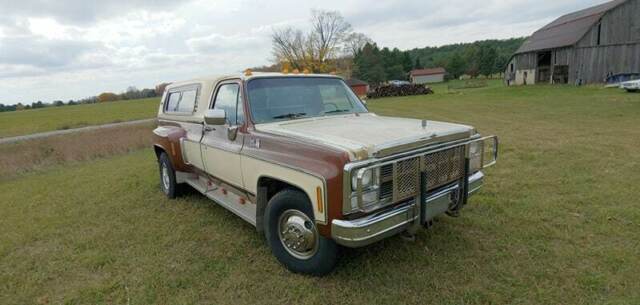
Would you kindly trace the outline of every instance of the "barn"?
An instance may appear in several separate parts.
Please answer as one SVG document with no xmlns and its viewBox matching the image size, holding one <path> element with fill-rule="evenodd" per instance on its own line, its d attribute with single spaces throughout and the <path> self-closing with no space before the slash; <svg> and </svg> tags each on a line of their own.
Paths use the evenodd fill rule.
<svg viewBox="0 0 640 305">
<path fill-rule="evenodd" d="M 582 84 L 603 83 L 607 77 L 615 74 L 640 72 L 640 0 L 616 0 L 569 14 L 561 17 L 537 31 L 517 50 L 508 63 L 505 73 L 505 81 L 507 85 L 523 85 L 552 83 L 561 84 Z"/>
<path fill-rule="evenodd" d="M 439 68 L 420 69 L 412 70 L 410 73 L 410 79 L 413 84 L 422 84 L 443 82 L 447 71 L 443 68 L 437 67 Z"/>
<path fill-rule="evenodd" d="M 358 79 L 352 78 L 353 79 L 348 79 L 345 81 L 347 85 L 351 87 L 354 92 L 357 96 L 366 96 L 369 90 L 369 85 L 368 83 Z"/>
</svg>

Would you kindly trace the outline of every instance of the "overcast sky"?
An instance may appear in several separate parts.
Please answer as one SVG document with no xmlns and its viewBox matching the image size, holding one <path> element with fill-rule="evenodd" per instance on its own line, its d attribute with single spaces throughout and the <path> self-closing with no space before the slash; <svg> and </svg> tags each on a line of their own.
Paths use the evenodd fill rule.
<svg viewBox="0 0 640 305">
<path fill-rule="evenodd" d="M 538 28 L 563 14 L 607 1 L 599 0 L 489 0 L 480 1 L 458 0 L 407 0 L 403 1 L 337 0 L 312 1 L 278 0 L 261 1 L 249 0 L 196 0 L 190 1 L 146 0 L 0 0 L 0 103 L 8 104 L 84 98 L 106 91 L 121 92 L 131 85 L 141 88 L 153 87 L 160 82 L 194 78 L 198 76 L 241 71 L 248 67 L 270 64 L 271 50 L 269 37 L 273 29 L 289 25 L 305 27 L 312 8 L 338 10 L 351 23 L 355 31 L 365 33 L 380 45 L 405 49 L 495 38 L 509 38 L 529 35 Z"/>
</svg>

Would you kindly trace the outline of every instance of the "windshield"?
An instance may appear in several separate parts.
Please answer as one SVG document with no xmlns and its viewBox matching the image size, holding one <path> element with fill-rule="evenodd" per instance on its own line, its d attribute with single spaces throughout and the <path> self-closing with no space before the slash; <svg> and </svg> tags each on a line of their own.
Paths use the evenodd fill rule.
<svg viewBox="0 0 640 305">
<path fill-rule="evenodd" d="M 252 116 L 255 123 L 265 123 L 277 121 L 350 113 L 363 113 L 368 111 L 362 103 L 342 80 L 335 78 L 305 77 L 282 77 L 278 78 L 259 78 L 251 80 L 247 83 L 248 97 Z"/>
</svg>

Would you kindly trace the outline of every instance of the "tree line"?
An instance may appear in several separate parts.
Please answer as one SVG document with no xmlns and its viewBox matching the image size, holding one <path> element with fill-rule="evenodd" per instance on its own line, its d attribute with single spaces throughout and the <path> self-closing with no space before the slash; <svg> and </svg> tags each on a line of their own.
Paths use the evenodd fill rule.
<svg viewBox="0 0 640 305">
<path fill-rule="evenodd" d="M 274 65 L 256 68 L 257 71 L 269 71 L 294 70 L 321 73 L 336 72 L 348 78 L 355 77 L 375 85 L 390 80 L 407 80 L 411 70 L 416 69 L 442 67 L 447 70 L 447 78 L 452 79 L 465 75 L 472 77 L 483 75 L 488 76 L 504 72 L 509 59 L 526 38 L 516 38 L 504 40 L 489 40 L 435 47 L 416 48 L 411 50 L 403 51 L 396 48 L 378 47 L 375 42 L 362 33 L 353 32 L 350 24 L 336 11 L 324 11 L 312 10 L 309 31 L 288 27 L 273 30 L 272 39 Z"/>
<path fill-rule="evenodd" d="M 104 92 L 98 95 L 76 100 L 69 100 L 65 102 L 61 100 L 55 100 L 50 103 L 44 103 L 41 101 L 34 102 L 30 104 L 26 104 L 20 103 L 11 105 L 7 105 L 0 103 L 0 112 L 18 111 L 43 108 L 48 107 L 52 107 L 69 106 L 81 104 L 88 104 L 126 100 L 142 99 L 162 96 L 165 89 L 170 83 L 163 83 L 158 85 L 153 89 L 147 88 L 140 90 L 133 86 L 128 87 L 126 91 L 121 93 Z"/>
</svg>

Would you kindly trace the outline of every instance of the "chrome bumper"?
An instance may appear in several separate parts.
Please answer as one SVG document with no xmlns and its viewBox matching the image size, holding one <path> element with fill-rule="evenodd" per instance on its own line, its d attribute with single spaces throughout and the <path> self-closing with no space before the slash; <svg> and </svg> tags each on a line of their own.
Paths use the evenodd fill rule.
<svg viewBox="0 0 640 305">
<path fill-rule="evenodd" d="M 429 220 L 446 212 L 453 202 L 452 197 L 460 188 L 458 184 L 444 189 L 427 197 L 424 204 L 418 204 L 414 201 L 387 211 L 362 218 L 354 220 L 332 220 L 332 237 L 339 244 L 344 246 L 353 248 L 365 246 L 401 232 L 405 230 L 416 221 L 425 220 Z M 468 195 L 469 197 L 478 191 L 482 186 L 484 175 L 482 172 L 478 172 L 468 177 Z M 424 208 L 422 207 L 432 206 L 435 208 Z"/>
</svg>

